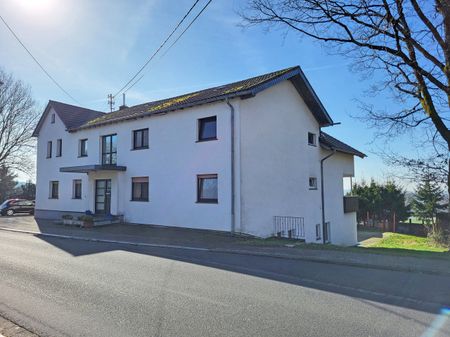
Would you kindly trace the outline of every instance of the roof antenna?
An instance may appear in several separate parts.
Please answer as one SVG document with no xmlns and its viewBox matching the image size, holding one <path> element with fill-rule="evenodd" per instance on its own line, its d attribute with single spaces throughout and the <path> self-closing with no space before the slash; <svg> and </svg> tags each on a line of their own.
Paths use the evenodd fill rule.
<svg viewBox="0 0 450 337">
<path fill-rule="evenodd" d="M 115 102 L 114 97 L 112 94 L 109 94 L 108 97 L 108 104 L 110 108 L 110 112 L 112 112 L 114 107 Z"/>
<path fill-rule="evenodd" d="M 123 103 L 119 108 L 119 110 L 124 110 L 122 109 L 128 108 L 128 107 L 125 102 L 125 93 L 123 93 Z"/>
</svg>

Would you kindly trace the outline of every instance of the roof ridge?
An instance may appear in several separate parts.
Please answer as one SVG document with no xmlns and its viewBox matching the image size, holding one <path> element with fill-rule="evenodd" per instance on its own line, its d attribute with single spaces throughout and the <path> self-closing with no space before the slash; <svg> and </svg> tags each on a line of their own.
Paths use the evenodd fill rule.
<svg viewBox="0 0 450 337">
<path fill-rule="evenodd" d="M 81 109 L 88 110 L 105 114 L 107 112 L 104 112 L 97 110 L 92 109 L 83 107 L 81 106 L 76 105 L 63 102 L 53 100 L 49 100 L 49 103 L 53 103 L 60 104 L 68 106 L 75 107 Z"/>
</svg>

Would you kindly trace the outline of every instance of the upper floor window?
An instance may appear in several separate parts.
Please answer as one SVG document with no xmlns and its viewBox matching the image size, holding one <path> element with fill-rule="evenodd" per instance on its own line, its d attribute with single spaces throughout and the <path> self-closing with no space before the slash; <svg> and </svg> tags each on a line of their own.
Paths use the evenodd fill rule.
<svg viewBox="0 0 450 337">
<path fill-rule="evenodd" d="M 47 144 L 47 151 L 46 158 L 51 158 L 52 156 L 52 141 L 48 141 Z"/>
<path fill-rule="evenodd" d="M 49 198 L 52 199 L 58 199 L 59 195 L 59 182 L 57 181 L 50 181 L 50 185 Z"/>
<path fill-rule="evenodd" d="M 148 201 L 149 199 L 149 181 L 148 177 L 133 177 L 132 180 L 132 201 Z"/>
<path fill-rule="evenodd" d="M 111 135 L 102 136 L 102 164 L 105 165 L 116 165 L 117 163 L 117 134 L 113 134 Z"/>
<path fill-rule="evenodd" d="M 61 157 L 62 155 L 62 139 L 57 139 L 56 155 L 56 157 Z"/>
<path fill-rule="evenodd" d="M 144 149 L 148 148 L 148 128 L 144 129 L 136 130 L 133 131 L 133 148 L 134 150 L 139 149 Z"/>
<path fill-rule="evenodd" d="M 218 203 L 218 178 L 217 174 L 210 174 L 206 175 L 197 175 L 197 203 Z"/>
<path fill-rule="evenodd" d="M 54 112 L 51 116 L 51 123 L 54 124 L 55 122 L 55 116 Z"/>
<path fill-rule="evenodd" d="M 79 157 L 84 157 L 88 156 L 87 147 L 87 143 L 88 139 L 81 139 L 79 142 Z"/>
<path fill-rule="evenodd" d="M 317 144 L 316 134 L 309 132 L 308 133 L 308 145 L 316 146 Z"/>
<path fill-rule="evenodd" d="M 317 189 L 317 178 L 315 177 L 309 177 L 309 189 Z"/>
<path fill-rule="evenodd" d="M 217 120 L 216 116 L 212 116 L 212 117 L 203 118 L 198 120 L 198 141 L 202 141 L 215 140 L 217 139 Z"/>
<path fill-rule="evenodd" d="M 78 179 L 74 180 L 73 181 L 73 199 L 81 199 L 82 197 L 82 180 Z"/>
</svg>

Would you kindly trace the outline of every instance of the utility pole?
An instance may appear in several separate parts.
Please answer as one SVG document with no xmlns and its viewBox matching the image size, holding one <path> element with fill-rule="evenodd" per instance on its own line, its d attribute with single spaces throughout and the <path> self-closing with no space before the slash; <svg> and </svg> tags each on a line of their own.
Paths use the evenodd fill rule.
<svg viewBox="0 0 450 337">
<path fill-rule="evenodd" d="M 108 104 L 110 108 L 110 112 L 112 112 L 113 111 L 115 102 L 114 97 L 112 94 L 109 94 L 108 97 Z"/>
</svg>

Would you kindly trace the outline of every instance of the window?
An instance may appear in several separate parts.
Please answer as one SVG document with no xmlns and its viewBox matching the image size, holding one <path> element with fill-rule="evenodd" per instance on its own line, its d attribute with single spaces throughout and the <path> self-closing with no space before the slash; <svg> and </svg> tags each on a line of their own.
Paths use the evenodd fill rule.
<svg viewBox="0 0 450 337">
<path fill-rule="evenodd" d="M 309 180 L 309 189 L 317 189 L 317 178 L 313 177 L 310 177 Z"/>
<path fill-rule="evenodd" d="M 116 165 L 117 163 L 117 136 L 118 135 L 114 134 L 113 135 L 109 135 L 105 136 L 102 137 L 102 164 L 105 165 Z"/>
<path fill-rule="evenodd" d="M 148 201 L 149 199 L 149 181 L 148 177 L 133 177 L 132 180 L 132 201 Z"/>
<path fill-rule="evenodd" d="M 198 141 L 201 141 L 216 140 L 217 138 L 216 117 L 217 116 L 213 116 L 211 117 L 203 118 L 198 120 Z"/>
<path fill-rule="evenodd" d="M 50 158 L 52 157 L 52 141 L 48 141 L 47 144 L 47 156 L 45 157 Z"/>
<path fill-rule="evenodd" d="M 62 155 L 62 139 L 57 139 L 56 157 L 61 157 Z"/>
<path fill-rule="evenodd" d="M 308 132 L 308 145 L 316 146 L 317 145 L 316 142 L 316 134 Z"/>
<path fill-rule="evenodd" d="M 146 129 L 134 130 L 133 133 L 133 148 L 134 150 L 139 149 L 144 149 L 148 148 L 148 128 Z"/>
<path fill-rule="evenodd" d="M 51 123 L 54 124 L 55 122 L 55 114 L 52 114 L 51 117 Z"/>
<path fill-rule="evenodd" d="M 315 226 L 316 232 L 316 240 L 320 240 L 321 238 L 321 226 L 320 224 L 316 224 L 316 228 Z"/>
<path fill-rule="evenodd" d="M 218 179 L 217 174 L 213 174 L 209 175 L 197 175 L 197 202 L 202 203 L 218 203 Z"/>
<path fill-rule="evenodd" d="M 74 180 L 73 181 L 73 199 L 81 199 L 82 197 L 82 180 L 78 179 Z"/>
<path fill-rule="evenodd" d="M 50 184 L 50 199 L 58 199 L 59 195 L 59 182 L 57 181 L 51 181 Z"/>
<path fill-rule="evenodd" d="M 87 147 L 87 143 L 88 139 L 81 139 L 79 142 L 79 157 L 84 157 L 88 156 Z"/>
</svg>

